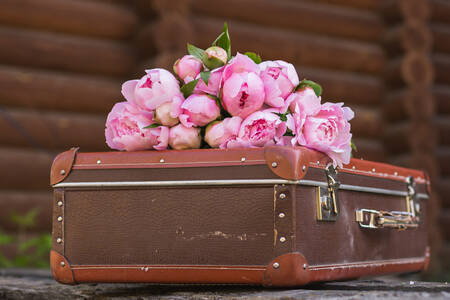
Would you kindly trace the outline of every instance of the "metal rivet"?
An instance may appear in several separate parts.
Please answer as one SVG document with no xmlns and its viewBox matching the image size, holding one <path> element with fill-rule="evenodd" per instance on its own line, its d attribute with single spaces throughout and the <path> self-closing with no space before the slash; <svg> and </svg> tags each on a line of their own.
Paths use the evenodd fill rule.
<svg viewBox="0 0 450 300">
<path fill-rule="evenodd" d="M 280 213 L 279 216 L 279 218 L 284 218 L 285 216 L 285 214 L 284 213 Z"/>
<path fill-rule="evenodd" d="M 282 242 L 282 243 L 286 241 L 286 238 L 284 237 L 280 237 L 280 242 Z"/>
<path fill-rule="evenodd" d="M 63 175 L 67 172 L 65 170 L 61 170 L 60 173 L 62 175 Z"/>
<path fill-rule="evenodd" d="M 63 219 L 61 216 L 58 216 L 57 221 L 61 222 Z"/>
<path fill-rule="evenodd" d="M 320 165 L 320 161 L 317 161 L 317 164 Z"/>
<path fill-rule="evenodd" d="M 287 196 L 283 193 L 282 192 L 279 196 L 280 199 L 285 199 L 286 197 Z"/>
<path fill-rule="evenodd" d="M 162 157 L 160 160 L 160 163 L 164 163 L 165 161 Z"/>
<path fill-rule="evenodd" d="M 306 165 L 303 165 L 302 167 L 302 171 L 305 172 L 306 168 Z"/>
<path fill-rule="evenodd" d="M 62 201 L 58 201 L 57 204 L 60 208 L 63 204 L 63 202 Z"/>
<path fill-rule="evenodd" d="M 100 164 L 101 162 L 101 160 L 97 160 L 97 162 L 95 163 Z"/>
<path fill-rule="evenodd" d="M 245 156 L 244 158 L 243 156 L 241 159 L 241 162 L 245 162 L 246 160 Z"/>
<path fill-rule="evenodd" d="M 398 172 L 394 172 L 394 176 L 398 176 Z"/>
<path fill-rule="evenodd" d="M 306 263 L 304 264 L 302 265 L 304 266 L 302 266 L 305 271 L 307 267 Z"/>
<path fill-rule="evenodd" d="M 272 162 L 271 166 L 274 168 L 276 168 L 278 164 L 276 162 Z"/>
<path fill-rule="evenodd" d="M 61 238 L 57 238 L 56 242 L 59 244 L 62 243 L 62 239 Z"/>
<path fill-rule="evenodd" d="M 63 268 L 65 266 L 65 262 L 62 261 L 60 264 Z"/>
<path fill-rule="evenodd" d="M 373 167 L 372 172 L 376 172 L 375 167 L 374 169 Z"/>
<path fill-rule="evenodd" d="M 355 170 L 357 168 L 354 166 L 352 166 L 352 169 Z"/>
<path fill-rule="evenodd" d="M 273 263 L 273 268 L 277 269 L 278 267 L 279 269 L 279 265 L 280 266 L 278 262 L 274 262 L 276 263 Z"/>
</svg>

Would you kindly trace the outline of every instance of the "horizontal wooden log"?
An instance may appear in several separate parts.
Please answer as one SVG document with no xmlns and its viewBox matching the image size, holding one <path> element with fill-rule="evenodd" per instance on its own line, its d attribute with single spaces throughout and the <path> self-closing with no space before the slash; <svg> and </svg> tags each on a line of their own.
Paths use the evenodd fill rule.
<svg viewBox="0 0 450 300">
<path fill-rule="evenodd" d="M 177 14 L 168 14 L 162 16 L 159 20 L 150 24 L 151 28 L 148 32 L 152 35 L 146 40 L 151 40 L 155 45 L 156 48 L 161 52 L 181 50 L 186 51 L 186 44 L 194 39 L 193 27 L 191 23 L 192 20 Z M 140 39 L 143 39 L 142 34 Z M 147 58 L 150 53 L 147 53 Z"/>
<path fill-rule="evenodd" d="M 7 67 L 0 65 L 0 104 L 8 106 L 31 108 L 63 110 L 89 112 L 105 114 L 111 109 L 114 103 L 122 99 L 120 92 L 121 81 L 109 80 L 101 77 L 72 75 L 60 73 L 28 69 Z"/>
<path fill-rule="evenodd" d="M 439 223 L 441 229 L 445 240 L 450 241 L 450 209 L 443 209 L 441 213 Z"/>
<path fill-rule="evenodd" d="M 450 53 L 450 24 L 443 24 L 433 23 L 429 25 L 431 30 L 433 41 L 433 51 L 436 52 Z"/>
<path fill-rule="evenodd" d="M 435 152 L 436 158 L 439 164 L 441 173 L 442 176 L 446 177 L 450 176 L 450 147 L 448 146 L 441 146 L 443 147 L 438 147 Z"/>
<path fill-rule="evenodd" d="M 439 116 L 441 117 L 436 117 L 433 121 L 434 126 L 438 133 L 438 141 L 439 145 L 448 146 L 450 146 L 450 116 Z"/>
<path fill-rule="evenodd" d="M 445 207 L 450 208 L 450 197 L 447 196 L 450 195 L 450 177 L 439 177 L 441 178 L 437 178 L 437 180 L 432 182 L 433 187 L 435 187 L 437 191 L 441 196 L 440 198 L 442 203 L 442 206 Z"/>
<path fill-rule="evenodd" d="M 435 82 L 437 83 L 446 84 L 450 84 L 450 55 L 440 54 L 434 54 L 432 57 L 433 64 L 435 75 Z"/>
<path fill-rule="evenodd" d="M 19 148 L 1 147 L 0 150 L 0 169 L 2 172 L 0 175 L 0 189 L 21 190 L 41 189 L 48 190 L 49 188 L 49 179 L 50 169 L 54 156 L 58 153 L 35 150 L 28 150 Z"/>
<path fill-rule="evenodd" d="M 11 28 L 0 27 L 0 63 L 12 65 L 11 64 L 34 67 L 105 75 L 126 77 L 132 70 L 135 64 L 136 55 L 132 47 L 124 43 L 87 38 L 83 38 L 58 34 Z"/>
<path fill-rule="evenodd" d="M 45 149 L 68 149 L 74 146 L 80 147 L 85 151 L 104 151 L 108 149 L 105 143 L 105 139 L 104 135 L 106 115 L 102 116 L 70 113 L 61 113 L 30 110 L 16 110 L 2 109 L 0 112 L 0 144 L 11 146 L 26 147 L 34 147 L 38 146 Z"/>
<path fill-rule="evenodd" d="M 408 122 L 404 122 L 389 126 L 385 131 L 385 134 L 383 139 L 387 149 L 392 153 L 401 153 L 419 150 L 424 151 L 432 151 L 437 147 L 439 139 L 439 133 L 436 131 L 435 124 L 431 124 L 426 122 Z"/>
<path fill-rule="evenodd" d="M 385 73 L 385 77 L 388 84 L 393 87 L 405 85 L 406 84 L 412 86 L 429 86 L 432 84 L 434 77 L 434 70 L 432 61 L 428 56 L 420 52 L 411 52 L 404 56 L 393 60 L 388 63 Z"/>
<path fill-rule="evenodd" d="M 125 39 L 131 37 L 134 33 L 137 27 L 138 19 L 136 15 L 130 7 L 126 7 L 119 5 L 111 5 L 111 3 L 105 3 L 89 1 L 65 0 L 66 1 L 54 0 L 2 0 L 0 6 L 0 23 L 13 26 L 41 29 L 49 31 L 68 33 L 79 35 L 102 37 L 114 39 Z"/>
<path fill-rule="evenodd" d="M 0 193 L 0 229 L 8 231 L 15 232 L 20 229 L 19 225 L 12 219 L 14 215 L 23 216 L 30 212 L 32 210 L 36 210 L 36 215 L 34 224 L 26 228 L 28 232 L 51 232 L 52 216 L 52 194 L 50 191 L 46 192 L 40 191 L 12 191 L 2 190 Z"/>
<path fill-rule="evenodd" d="M 387 120 L 392 122 L 394 121 L 398 122 L 406 119 L 417 120 L 428 120 L 435 115 L 435 102 L 431 88 L 410 87 L 391 91 L 386 96 L 383 105 L 383 115 Z"/>
<path fill-rule="evenodd" d="M 433 21 L 443 22 L 448 23 L 450 24 L 450 2 L 447 0 L 427 0 L 430 2 L 431 12 L 431 17 Z"/>
<path fill-rule="evenodd" d="M 433 96 L 435 100 L 436 106 L 436 111 L 440 114 L 446 115 L 450 115 L 450 87 L 446 85 L 441 85 L 435 84 L 433 87 Z"/>
<path fill-rule="evenodd" d="M 382 99 L 383 84 L 380 78 L 371 75 L 367 75 L 349 72 L 312 68 L 301 66 L 296 67 L 300 78 L 306 78 L 318 82 L 323 88 L 323 92 L 322 99 L 326 101 L 332 101 L 337 102 L 342 101 L 346 103 L 352 103 L 360 105 L 379 105 Z"/>
<path fill-rule="evenodd" d="M 310 34 L 304 34 L 255 25 L 250 25 L 235 21 L 229 23 L 230 33 L 232 37 L 233 53 L 236 51 L 244 52 L 249 49 L 260 54 L 266 60 L 280 59 L 288 61 L 294 64 L 333 69 L 377 74 L 384 68 L 384 58 L 382 49 L 377 45 L 314 35 Z M 216 37 L 218 32 L 222 26 L 222 22 L 216 19 L 204 17 L 197 17 L 191 20 L 196 34 L 194 43 L 201 47 L 207 47 Z"/>
<path fill-rule="evenodd" d="M 384 147 L 381 142 L 375 139 L 355 138 L 354 137 L 353 141 L 357 147 L 358 151 L 353 153 L 354 158 L 361 158 L 365 160 L 368 160 L 380 162 L 386 161 L 387 157 L 386 158 L 386 153 Z"/>
<path fill-rule="evenodd" d="M 197 0 L 192 2 L 192 10 L 195 15 L 204 15 L 216 17 L 223 19 L 232 19 L 274 27 L 278 27 L 312 33 L 371 41 L 377 41 L 383 31 L 383 23 L 378 14 L 371 12 L 352 9 L 331 5 L 305 1 L 296 1 L 280 0 L 276 1 L 268 0 L 231 0 L 227 1 L 215 0 Z"/>
<path fill-rule="evenodd" d="M 397 22 L 403 19 L 406 20 L 419 20 L 423 21 L 427 20 L 430 16 L 431 12 L 431 7 L 428 1 L 418 0 L 385 0 L 381 2 L 380 9 L 383 15 L 387 21 L 392 22 Z"/>
<path fill-rule="evenodd" d="M 423 22 L 413 21 L 409 21 L 396 26 L 395 26 L 388 30 L 386 32 L 383 36 L 383 43 L 390 56 L 392 56 L 399 53 L 411 51 L 425 52 L 430 50 L 432 46 L 433 42 L 432 34 L 430 30 Z"/>
<path fill-rule="evenodd" d="M 307 0 L 314 3 L 318 2 L 321 3 L 325 3 L 351 8 L 362 9 L 372 11 L 376 11 L 379 9 L 381 1 L 377 0 Z"/>
<path fill-rule="evenodd" d="M 190 10 L 190 6 L 193 1 L 189 0 L 173 0 L 169 1 L 165 0 L 138 0 L 140 6 L 138 7 L 154 11 L 159 15 L 174 13 L 178 14 L 181 16 L 185 16 L 189 14 Z"/>
<path fill-rule="evenodd" d="M 354 137 L 369 137 L 374 138 L 381 137 L 383 130 L 383 126 L 380 113 L 378 109 L 360 106 L 349 105 L 353 110 L 355 114 L 354 119 L 350 121 L 351 125 L 351 131 Z"/>
<path fill-rule="evenodd" d="M 398 155 L 390 155 L 388 161 L 390 164 L 411 168 L 416 169 L 420 169 L 424 170 L 433 178 L 438 178 L 440 175 L 440 162 L 435 158 L 435 153 L 427 152 L 418 152 L 414 153 L 408 152 L 410 153 L 406 153 Z"/>
</svg>

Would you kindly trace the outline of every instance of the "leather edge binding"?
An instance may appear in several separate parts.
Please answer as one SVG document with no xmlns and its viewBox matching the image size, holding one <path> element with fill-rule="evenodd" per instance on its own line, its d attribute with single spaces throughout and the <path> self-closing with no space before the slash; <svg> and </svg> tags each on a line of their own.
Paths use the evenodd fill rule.
<svg viewBox="0 0 450 300">
<path fill-rule="evenodd" d="M 60 283 L 73 285 L 77 283 L 76 282 L 74 278 L 73 272 L 70 265 L 68 261 L 64 256 L 53 250 L 51 250 L 50 255 L 50 265 L 52 273 L 54 279 Z"/>
<path fill-rule="evenodd" d="M 426 272 L 428 269 L 430 261 L 430 248 L 428 245 L 426 248 L 425 255 L 425 259 L 422 270 L 424 272 Z"/>
<path fill-rule="evenodd" d="M 61 153 L 56 156 L 52 164 L 50 175 L 50 184 L 53 185 L 62 181 L 67 177 L 71 170 L 75 160 L 76 154 L 79 148 L 80 147 L 74 147 L 69 150 Z"/>
<path fill-rule="evenodd" d="M 300 252 L 295 252 L 291 253 L 287 253 L 277 257 L 268 265 L 265 271 L 262 284 L 266 287 L 289 287 L 307 285 L 310 281 L 310 276 L 309 267 L 305 257 Z"/>
<path fill-rule="evenodd" d="M 308 151 L 306 151 L 297 147 L 281 146 L 268 146 L 264 148 L 264 155 L 266 163 L 271 171 L 276 175 L 281 178 L 291 180 L 298 180 L 303 178 L 306 174 L 309 167 L 309 160 Z"/>
</svg>

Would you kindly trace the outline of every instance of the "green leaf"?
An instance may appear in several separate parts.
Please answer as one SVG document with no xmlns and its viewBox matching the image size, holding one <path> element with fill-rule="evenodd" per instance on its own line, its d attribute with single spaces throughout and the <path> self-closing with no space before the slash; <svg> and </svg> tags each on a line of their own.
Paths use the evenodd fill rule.
<svg viewBox="0 0 450 300">
<path fill-rule="evenodd" d="M 260 62 L 262 61 L 260 55 L 257 54 L 253 52 L 245 52 L 245 55 L 252 59 L 256 64 L 262 63 Z"/>
<path fill-rule="evenodd" d="M 200 74 L 201 79 L 203 80 L 206 85 L 208 85 L 209 80 L 211 73 L 210 71 L 202 71 Z"/>
<path fill-rule="evenodd" d="M 230 60 L 231 56 L 231 43 L 227 25 L 226 21 L 224 24 L 222 33 L 220 34 L 212 44 L 212 46 L 218 46 L 226 50 L 227 54 L 228 61 Z"/>
<path fill-rule="evenodd" d="M 152 124 L 145 127 L 144 128 L 144 129 L 155 128 L 161 126 L 161 124 L 155 123 Z"/>
<path fill-rule="evenodd" d="M 291 129 L 287 128 L 285 133 L 284 136 L 295 136 L 292 131 Z"/>
<path fill-rule="evenodd" d="M 322 92 L 322 87 L 317 83 L 313 81 L 305 79 L 303 79 L 296 88 L 295 90 L 301 89 L 302 88 L 309 87 L 313 89 L 315 93 L 318 97 L 321 96 Z"/>
<path fill-rule="evenodd" d="M 36 218 L 39 212 L 39 208 L 34 208 L 30 210 L 26 213 L 27 214 L 21 215 L 17 214 L 13 212 L 10 216 L 10 220 L 15 224 L 24 229 L 26 228 L 30 228 L 34 226 L 36 221 Z"/>
<path fill-rule="evenodd" d="M 357 147 L 353 141 L 352 139 L 350 143 L 352 150 L 353 151 L 358 152 Z"/>
<path fill-rule="evenodd" d="M 5 245 L 9 244 L 13 242 L 13 237 L 7 234 L 0 232 L 0 245 Z"/>
<path fill-rule="evenodd" d="M 286 122 L 287 120 L 287 115 L 288 113 L 283 114 L 274 112 L 273 113 L 280 117 L 280 120 Z"/>
<path fill-rule="evenodd" d="M 193 91 L 199 80 L 198 79 L 191 81 L 180 88 L 180 89 L 186 99 L 188 97 L 193 93 Z"/>
<path fill-rule="evenodd" d="M 197 47 L 193 45 L 188 43 L 187 46 L 187 50 L 189 54 L 201 60 L 202 60 L 203 57 L 205 52 L 204 50 Z"/>
</svg>

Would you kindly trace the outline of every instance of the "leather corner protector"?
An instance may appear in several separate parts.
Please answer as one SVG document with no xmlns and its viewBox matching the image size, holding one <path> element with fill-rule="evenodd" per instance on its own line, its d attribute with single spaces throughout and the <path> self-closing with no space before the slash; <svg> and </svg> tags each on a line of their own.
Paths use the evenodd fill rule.
<svg viewBox="0 0 450 300">
<path fill-rule="evenodd" d="M 274 259 L 267 267 L 264 273 L 263 281 L 263 285 L 267 287 L 290 287 L 306 285 L 310 282 L 310 275 L 308 263 L 302 253 L 294 252 L 281 255 Z"/>
<path fill-rule="evenodd" d="M 75 285 L 76 284 L 70 265 L 68 261 L 64 256 L 53 250 L 51 250 L 50 255 L 50 263 L 52 274 L 55 280 L 59 282 L 59 283 Z"/>
<path fill-rule="evenodd" d="M 264 148 L 264 154 L 266 163 L 271 171 L 275 174 L 281 178 L 289 180 L 298 180 L 302 178 L 306 175 L 309 165 L 308 151 L 301 147 L 283 146 L 268 146 Z"/>
<path fill-rule="evenodd" d="M 430 261 L 430 247 L 428 246 L 426 247 L 425 256 L 424 264 L 422 270 L 422 271 L 426 272 L 428 269 Z"/>
<path fill-rule="evenodd" d="M 76 154 L 79 148 L 75 147 L 67 151 L 63 152 L 56 156 L 53 162 L 50 173 L 50 184 L 53 185 L 62 181 L 67 177 L 71 170 L 73 164 L 75 160 Z"/>
</svg>

